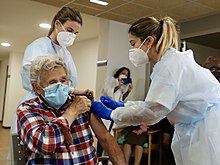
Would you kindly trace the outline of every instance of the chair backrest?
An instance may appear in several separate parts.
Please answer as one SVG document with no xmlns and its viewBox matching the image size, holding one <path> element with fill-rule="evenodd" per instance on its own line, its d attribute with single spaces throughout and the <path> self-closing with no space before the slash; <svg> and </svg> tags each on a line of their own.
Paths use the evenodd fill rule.
<svg viewBox="0 0 220 165">
<path fill-rule="evenodd" d="M 11 161 L 13 161 L 13 164 L 16 165 L 24 165 L 25 163 L 24 154 L 22 149 L 22 145 L 20 144 L 20 140 L 18 135 L 17 134 L 13 134 L 12 136 L 11 134 L 12 142 L 12 151 L 13 149 L 12 153 L 13 152 L 12 154 L 13 156 Z"/>
</svg>

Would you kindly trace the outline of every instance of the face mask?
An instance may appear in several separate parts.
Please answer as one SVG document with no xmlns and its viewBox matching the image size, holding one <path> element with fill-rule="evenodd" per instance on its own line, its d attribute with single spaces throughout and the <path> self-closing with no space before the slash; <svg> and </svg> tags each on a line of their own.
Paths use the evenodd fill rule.
<svg viewBox="0 0 220 165">
<path fill-rule="evenodd" d="M 123 74 L 119 75 L 119 78 L 117 79 L 123 79 L 127 78 L 127 76 Z"/>
<path fill-rule="evenodd" d="M 73 33 L 69 32 L 67 32 L 64 28 L 62 24 L 61 25 L 64 31 L 59 32 L 57 35 L 57 40 L 60 45 L 60 46 L 65 47 L 71 46 L 73 43 L 76 37 L 77 36 Z M 57 29 L 56 30 L 57 32 Z"/>
<path fill-rule="evenodd" d="M 129 49 L 129 59 L 136 67 L 149 63 L 149 59 L 147 54 L 149 50 L 151 47 L 150 45 L 145 53 L 141 48 L 140 50 L 140 48 L 144 43 L 147 40 L 145 39 L 139 47 L 139 48 L 135 48 Z"/>
<path fill-rule="evenodd" d="M 55 108 L 58 108 L 62 106 L 66 101 L 68 97 L 68 95 L 70 91 L 70 87 L 66 85 L 62 84 L 60 82 L 49 86 L 45 88 L 43 88 L 43 89 L 45 93 L 44 98 L 46 102 L 50 105 Z"/>
</svg>

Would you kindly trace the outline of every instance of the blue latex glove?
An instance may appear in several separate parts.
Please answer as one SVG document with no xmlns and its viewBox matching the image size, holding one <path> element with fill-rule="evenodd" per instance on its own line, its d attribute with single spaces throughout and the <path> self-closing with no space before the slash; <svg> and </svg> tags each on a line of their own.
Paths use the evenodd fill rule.
<svg viewBox="0 0 220 165">
<path fill-rule="evenodd" d="M 100 99 L 103 104 L 109 108 L 114 110 L 115 109 L 118 107 L 124 107 L 124 103 L 123 102 L 119 102 L 115 101 L 108 96 L 101 96 Z"/>
<path fill-rule="evenodd" d="M 111 116 L 112 111 L 111 109 L 107 107 L 101 102 L 94 101 L 93 103 L 92 101 L 91 111 L 96 115 L 101 118 L 108 120 L 111 120 L 110 116 Z"/>
</svg>

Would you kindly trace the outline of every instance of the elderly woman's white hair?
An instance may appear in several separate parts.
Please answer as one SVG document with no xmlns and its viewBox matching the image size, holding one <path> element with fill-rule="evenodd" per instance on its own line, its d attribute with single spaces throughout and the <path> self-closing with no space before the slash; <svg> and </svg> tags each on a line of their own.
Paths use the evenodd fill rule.
<svg viewBox="0 0 220 165">
<path fill-rule="evenodd" d="M 64 68 L 64 69 L 66 73 L 68 78 L 69 78 L 69 73 L 67 69 L 67 67 L 64 61 L 60 57 L 49 54 L 48 55 L 37 57 L 32 63 L 30 71 L 30 79 L 31 83 L 38 83 L 36 84 L 41 85 L 41 75 L 42 71 L 47 71 L 52 70 L 56 68 Z"/>
</svg>

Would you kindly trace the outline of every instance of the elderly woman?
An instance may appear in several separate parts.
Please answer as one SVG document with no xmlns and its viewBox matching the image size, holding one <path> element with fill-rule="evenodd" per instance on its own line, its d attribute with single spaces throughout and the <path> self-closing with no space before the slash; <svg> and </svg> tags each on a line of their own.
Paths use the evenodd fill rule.
<svg viewBox="0 0 220 165">
<path fill-rule="evenodd" d="M 69 73 L 66 64 L 60 57 L 48 55 L 40 57 L 34 60 L 31 66 L 31 74 L 30 78 L 33 90 L 37 96 L 36 98 L 25 101 L 20 104 L 17 110 L 18 120 L 18 134 L 22 143 L 25 145 L 25 156 L 26 164 L 32 164 L 36 165 L 47 164 L 71 165 L 76 164 L 97 164 L 98 161 L 95 148 L 93 145 L 92 129 L 105 150 L 109 153 L 111 161 L 115 164 L 122 165 L 126 165 L 122 152 L 114 139 L 105 128 L 90 111 L 91 101 L 85 96 L 78 96 L 70 93 L 69 78 Z"/>
</svg>

